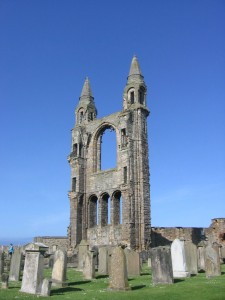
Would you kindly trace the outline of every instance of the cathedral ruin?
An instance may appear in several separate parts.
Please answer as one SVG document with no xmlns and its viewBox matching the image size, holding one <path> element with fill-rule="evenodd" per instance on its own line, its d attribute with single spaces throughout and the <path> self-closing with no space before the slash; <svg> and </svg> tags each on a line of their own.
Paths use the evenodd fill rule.
<svg viewBox="0 0 225 300">
<path fill-rule="evenodd" d="M 136 55 L 132 60 L 130 69 L 123 95 L 123 110 L 99 119 L 97 117 L 97 111 L 88 78 L 86 79 L 75 111 L 76 119 L 75 125 L 72 131 L 72 139 L 71 152 L 68 159 L 71 169 L 71 189 L 69 193 L 70 207 L 70 225 L 68 231 L 68 239 L 69 247 L 73 249 L 83 240 L 87 240 L 90 246 L 112 245 L 125 244 L 133 249 L 141 251 L 149 248 L 151 227 L 150 218 L 150 195 L 149 172 L 148 140 L 147 133 L 147 118 L 150 112 L 147 106 L 146 97 L 147 89 Z M 114 130 L 116 137 L 117 164 L 115 168 L 106 170 L 101 169 L 101 149 L 102 136 L 107 129 Z"/>
</svg>

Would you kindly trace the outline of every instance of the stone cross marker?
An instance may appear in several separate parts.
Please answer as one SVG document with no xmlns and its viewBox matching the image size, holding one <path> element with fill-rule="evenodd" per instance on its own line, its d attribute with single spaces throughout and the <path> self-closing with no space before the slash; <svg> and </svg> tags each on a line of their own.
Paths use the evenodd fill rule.
<svg viewBox="0 0 225 300">
<path fill-rule="evenodd" d="M 215 243 L 211 244 L 210 242 L 205 249 L 205 267 L 206 277 L 212 277 L 221 275 L 221 270 L 219 252 L 219 248 L 217 244 Z"/>
<path fill-rule="evenodd" d="M 22 283 L 20 292 L 21 291 L 22 292 L 39 295 L 47 295 L 46 290 L 42 291 L 43 285 L 43 280 L 44 258 L 44 253 L 48 250 L 47 246 L 41 243 L 31 243 L 26 246 L 25 251 L 25 262 Z M 44 285 L 45 289 L 46 285 Z M 50 289 L 50 284 L 49 287 Z M 50 290 L 49 293 L 50 295 Z"/>
<path fill-rule="evenodd" d="M 68 285 L 66 282 L 66 278 L 67 262 L 67 255 L 65 251 L 59 249 L 55 251 L 54 257 L 54 261 L 52 273 L 52 284 L 53 286 L 64 287 Z"/>
<path fill-rule="evenodd" d="M 9 277 L 9 281 L 18 281 L 20 280 L 21 268 L 22 256 L 21 249 L 19 248 L 17 249 L 15 249 L 14 253 L 12 255 L 10 267 Z"/>
<path fill-rule="evenodd" d="M 109 281 L 109 290 L 128 290 L 131 288 L 129 288 L 127 272 L 126 259 L 124 251 L 121 247 L 115 247 L 112 252 L 111 259 L 111 263 Z"/>
<path fill-rule="evenodd" d="M 185 250 L 185 254 L 187 266 L 187 269 L 190 274 L 192 274 L 196 275 L 198 273 L 198 269 L 197 252 L 197 246 L 190 241 L 185 241 L 184 246 Z"/>
<path fill-rule="evenodd" d="M 161 247 L 152 248 L 151 251 L 151 256 L 152 276 L 153 284 L 172 284 L 173 282 L 173 272 L 171 254 L 170 247 L 161 246 Z"/>
<path fill-rule="evenodd" d="M 178 240 L 180 239 L 176 239 L 172 242 L 171 249 L 172 264 L 173 270 L 173 277 L 178 278 L 188 277 L 190 275 L 187 270 L 186 260 L 185 253 L 184 245 L 184 241 Z"/>
<path fill-rule="evenodd" d="M 126 258 L 127 269 L 128 277 L 133 276 L 139 276 L 140 274 L 140 257 L 139 253 L 133 250 L 126 248 L 124 251 Z"/>
<path fill-rule="evenodd" d="M 83 274 L 85 279 L 91 279 L 95 278 L 95 263 L 94 252 L 92 251 L 87 251 L 84 255 L 84 261 Z"/>
</svg>

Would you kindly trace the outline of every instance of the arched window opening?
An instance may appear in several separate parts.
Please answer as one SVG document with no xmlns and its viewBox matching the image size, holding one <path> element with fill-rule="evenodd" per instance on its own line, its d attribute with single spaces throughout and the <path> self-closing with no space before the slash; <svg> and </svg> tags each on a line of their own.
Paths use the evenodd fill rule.
<svg viewBox="0 0 225 300">
<path fill-rule="evenodd" d="M 117 149 L 116 140 L 116 135 L 115 131 L 113 127 L 107 127 L 103 132 L 101 138 L 101 149 L 100 153 L 101 153 L 99 158 L 101 163 L 100 164 L 100 169 L 103 170 L 112 169 L 110 168 L 115 168 L 117 164 L 117 158 L 116 147 Z"/>
<path fill-rule="evenodd" d="M 83 194 L 79 199 L 78 203 L 77 212 L 77 241 L 79 244 L 82 239 L 83 219 Z"/>
<path fill-rule="evenodd" d="M 83 122 L 84 116 L 84 112 L 82 109 L 79 113 L 79 123 L 81 124 Z"/>
<path fill-rule="evenodd" d="M 77 156 L 77 152 L 78 146 L 77 148 L 77 143 L 76 143 L 74 144 L 73 145 L 73 152 L 74 156 Z"/>
<path fill-rule="evenodd" d="M 101 201 L 101 226 L 107 226 L 109 224 L 110 216 L 110 198 L 108 194 L 106 193 L 102 196 Z"/>
<path fill-rule="evenodd" d="M 117 225 L 122 224 L 122 200 L 121 193 L 120 191 L 116 191 L 113 195 L 112 208 L 112 221 L 113 225 Z"/>
<path fill-rule="evenodd" d="M 121 130 L 121 145 L 122 147 L 126 147 L 127 145 L 127 140 L 126 129 L 124 128 L 122 129 Z"/>
<path fill-rule="evenodd" d="M 98 215 L 97 217 L 98 211 L 98 200 L 97 196 L 93 195 L 93 197 L 92 195 L 89 201 L 89 228 L 91 228 L 97 225 L 98 223 Z"/>
<path fill-rule="evenodd" d="M 139 93 L 139 103 L 143 105 L 144 103 L 144 89 L 142 88 L 140 88 Z"/>
<path fill-rule="evenodd" d="M 84 156 L 83 150 L 83 146 L 80 142 L 79 147 L 79 156 L 82 157 Z"/>
<path fill-rule="evenodd" d="M 130 103 L 133 104 L 134 104 L 134 91 L 131 91 L 130 94 Z"/>
</svg>

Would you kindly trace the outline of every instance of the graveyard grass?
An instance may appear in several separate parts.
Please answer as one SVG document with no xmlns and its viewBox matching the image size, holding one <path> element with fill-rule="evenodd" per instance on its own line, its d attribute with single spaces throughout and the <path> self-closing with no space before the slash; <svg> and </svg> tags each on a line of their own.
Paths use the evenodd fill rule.
<svg viewBox="0 0 225 300">
<path fill-rule="evenodd" d="M 144 265 L 141 276 L 128 279 L 131 290 L 126 292 L 122 291 L 118 292 L 107 290 L 109 280 L 107 276 L 99 276 L 96 273 L 96 279 L 92 280 L 84 280 L 82 273 L 77 271 L 74 269 L 68 269 L 67 273 L 68 283 L 68 287 L 61 288 L 53 287 L 52 288 L 50 297 L 45 297 L 26 294 L 20 292 L 21 281 L 17 282 L 9 282 L 9 289 L 5 290 L 0 288 L 0 299 L 5 300 L 20 299 L 20 300 L 43 299 L 62 300 L 73 299 L 80 300 L 78 299 L 89 300 L 114 299 L 118 300 L 127 299 L 135 299 L 168 300 L 225 300 L 225 265 L 222 265 L 222 276 L 220 276 L 209 279 L 205 277 L 205 273 L 200 273 L 193 277 L 182 279 L 177 279 L 173 285 L 161 285 L 153 286 L 151 279 L 151 270 L 145 265 Z M 45 270 L 45 277 L 51 278 L 51 270 Z"/>
</svg>

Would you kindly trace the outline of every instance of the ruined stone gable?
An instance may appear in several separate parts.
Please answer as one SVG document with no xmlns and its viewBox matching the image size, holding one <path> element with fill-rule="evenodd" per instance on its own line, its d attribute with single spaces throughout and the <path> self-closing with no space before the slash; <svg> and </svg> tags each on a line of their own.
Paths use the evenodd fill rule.
<svg viewBox="0 0 225 300">
<path fill-rule="evenodd" d="M 72 130 L 72 139 L 71 152 L 68 158 L 71 169 L 71 189 L 69 193 L 70 205 L 70 223 L 68 235 L 70 248 L 73 249 L 85 238 L 91 246 L 126 244 L 134 249 L 141 250 L 148 249 L 150 242 L 150 195 L 147 126 L 147 118 L 149 114 L 146 101 L 147 88 L 136 57 L 133 57 L 123 96 L 123 110 L 100 119 L 97 118 L 97 111 L 91 89 L 89 79 L 86 79 L 75 111 L 76 117 L 75 126 Z M 116 141 L 117 164 L 115 168 L 101 171 L 101 148 L 102 136 L 107 129 L 115 131 Z"/>
</svg>

